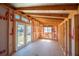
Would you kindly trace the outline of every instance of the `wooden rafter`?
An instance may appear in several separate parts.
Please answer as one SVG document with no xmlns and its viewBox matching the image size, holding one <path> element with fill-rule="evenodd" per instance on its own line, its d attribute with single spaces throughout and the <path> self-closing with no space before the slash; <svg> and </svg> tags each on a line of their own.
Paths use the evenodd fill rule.
<svg viewBox="0 0 79 59">
<path fill-rule="evenodd" d="M 41 16 L 49 16 L 56 17 L 60 17 L 67 18 L 68 16 L 68 14 L 66 14 L 60 13 L 62 14 L 58 13 L 60 14 L 54 13 L 26 13 L 26 15 L 30 15 Z"/>
<path fill-rule="evenodd" d="M 57 20 L 63 20 L 65 19 L 59 18 L 54 18 L 42 17 L 33 17 L 36 18 L 42 18 L 46 19 Z"/>
<path fill-rule="evenodd" d="M 20 7 L 15 9 L 18 10 L 77 10 L 78 6 L 78 4 L 58 4 L 56 5 L 46 5 L 42 6 L 44 5 L 40 6 L 36 6 L 26 7 Z"/>
</svg>

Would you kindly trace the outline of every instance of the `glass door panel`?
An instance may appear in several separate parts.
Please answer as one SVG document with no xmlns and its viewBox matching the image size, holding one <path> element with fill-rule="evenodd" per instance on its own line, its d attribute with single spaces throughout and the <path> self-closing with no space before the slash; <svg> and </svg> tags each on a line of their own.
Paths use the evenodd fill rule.
<svg viewBox="0 0 79 59">
<path fill-rule="evenodd" d="M 27 25 L 26 28 L 26 42 L 27 44 L 31 42 L 31 33 L 32 35 L 31 30 L 31 25 Z"/>
<path fill-rule="evenodd" d="M 19 49 L 25 45 L 25 36 L 24 38 L 25 32 L 25 25 L 17 22 L 16 25 L 16 49 Z"/>
</svg>

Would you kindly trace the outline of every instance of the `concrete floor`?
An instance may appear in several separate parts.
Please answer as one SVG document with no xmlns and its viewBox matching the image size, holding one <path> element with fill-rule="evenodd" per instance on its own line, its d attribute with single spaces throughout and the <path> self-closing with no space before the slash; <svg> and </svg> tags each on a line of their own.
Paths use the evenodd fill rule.
<svg viewBox="0 0 79 59">
<path fill-rule="evenodd" d="M 41 39 L 41 40 L 34 42 L 30 44 L 24 48 L 20 50 L 13 54 L 13 56 L 63 56 L 64 55 L 63 52 L 56 41 L 54 41 L 46 39 Z"/>
</svg>

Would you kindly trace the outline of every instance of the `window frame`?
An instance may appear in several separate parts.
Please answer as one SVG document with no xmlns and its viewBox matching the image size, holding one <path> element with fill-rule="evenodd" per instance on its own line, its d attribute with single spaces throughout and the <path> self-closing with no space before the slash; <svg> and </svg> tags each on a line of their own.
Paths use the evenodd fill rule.
<svg viewBox="0 0 79 59">
<path fill-rule="evenodd" d="M 51 33 L 52 31 L 52 27 L 44 27 L 44 33 Z"/>
</svg>

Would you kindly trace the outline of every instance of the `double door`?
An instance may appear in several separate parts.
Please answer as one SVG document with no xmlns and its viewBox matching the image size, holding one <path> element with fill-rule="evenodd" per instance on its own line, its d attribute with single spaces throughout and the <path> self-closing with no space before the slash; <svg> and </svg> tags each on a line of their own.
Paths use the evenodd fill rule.
<svg viewBox="0 0 79 59">
<path fill-rule="evenodd" d="M 30 42 L 31 42 L 31 27 L 32 26 L 28 25 L 18 22 L 16 22 L 16 50 L 23 48 L 25 46 Z"/>
</svg>

